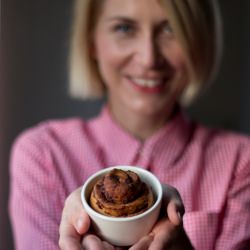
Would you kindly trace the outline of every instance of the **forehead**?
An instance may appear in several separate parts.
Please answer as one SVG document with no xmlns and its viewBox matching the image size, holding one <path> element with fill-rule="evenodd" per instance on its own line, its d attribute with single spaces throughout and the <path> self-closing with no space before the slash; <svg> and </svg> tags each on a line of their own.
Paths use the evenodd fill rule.
<svg viewBox="0 0 250 250">
<path fill-rule="evenodd" d="M 160 0 L 105 0 L 102 6 L 100 19 L 101 18 L 116 16 L 124 16 L 134 18 L 141 18 L 139 19 L 154 17 L 162 18 L 167 16 L 167 12 L 160 2 Z"/>
</svg>

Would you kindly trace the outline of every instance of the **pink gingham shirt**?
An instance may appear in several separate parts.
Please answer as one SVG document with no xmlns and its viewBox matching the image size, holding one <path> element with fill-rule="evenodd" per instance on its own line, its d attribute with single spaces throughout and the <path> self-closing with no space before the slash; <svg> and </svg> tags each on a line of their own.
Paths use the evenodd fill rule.
<svg viewBox="0 0 250 250">
<path fill-rule="evenodd" d="M 182 196 L 186 211 L 184 218 L 184 227 L 195 249 L 210 250 L 250 249 L 250 142 L 249 138 L 223 131 L 209 129 L 190 121 L 180 112 L 163 128 L 143 143 L 135 138 L 125 131 L 114 122 L 106 106 L 98 117 L 88 121 L 84 121 L 78 118 L 62 120 L 47 121 L 23 133 L 16 141 L 12 150 L 11 163 L 11 176 L 10 213 L 17 250 L 23 250 L 58 249 L 58 227 L 65 198 L 75 189 L 81 185 L 92 174 L 104 167 L 120 164 L 137 165 L 149 170 L 157 176 L 162 183 L 167 183 L 177 188 Z"/>
</svg>

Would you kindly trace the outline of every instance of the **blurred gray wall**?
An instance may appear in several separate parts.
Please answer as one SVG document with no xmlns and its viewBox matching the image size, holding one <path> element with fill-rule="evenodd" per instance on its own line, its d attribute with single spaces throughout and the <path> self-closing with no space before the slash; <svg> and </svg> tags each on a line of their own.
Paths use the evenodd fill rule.
<svg viewBox="0 0 250 250">
<path fill-rule="evenodd" d="M 8 172 L 9 150 L 14 138 L 25 128 L 32 126 L 45 119 L 56 118 L 62 118 L 72 116 L 91 117 L 98 113 L 101 102 L 82 102 L 71 100 L 67 95 L 67 60 L 69 27 L 72 1 L 62 0 L 1 0 L 1 40 L 0 103 L 0 250 L 9 250 L 14 249 L 11 234 L 7 211 L 8 189 Z M 224 23 L 224 54 L 221 69 L 217 80 L 204 97 L 188 110 L 190 116 L 210 126 L 215 126 L 233 130 L 243 133 L 250 134 L 250 102 L 248 97 L 250 93 L 249 77 L 250 57 L 250 50 L 248 46 L 250 39 L 249 21 L 250 2 L 246 0 L 237 1 L 233 0 L 220 0 Z"/>
</svg>

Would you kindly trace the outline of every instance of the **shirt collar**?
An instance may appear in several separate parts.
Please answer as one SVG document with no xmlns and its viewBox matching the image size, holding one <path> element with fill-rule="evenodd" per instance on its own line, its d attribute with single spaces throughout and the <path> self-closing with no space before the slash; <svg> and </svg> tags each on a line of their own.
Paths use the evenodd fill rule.
<svg viewBox="0 0 250 250">
<path fill-rule="evenodd" d="M 97 137 L 100 141 L 102 147 L 105 152 L 108 156 L 109 164 L 118 164 L 122 165 L 131 164 L 137 152 L 141 146 L 141 142 L 135 138 L 129 133 L 121 127 L 117 123 L 113 118 L 107 106 L 104 106 L 100 115 L 96 120 L 96 129 Z"/>
<path fill-rule="evenodd" d="M 150 157 L 151 162 L 158 166 L 164 165 L 164 167 L 169 167 L 173 165 L 182 155 L 186 147 L 191 135 L 192 128 L 192 124 L 180 109 L 176 114 L 166 125 L 145 141 L 142 153 L 146 156 Z"/>
<path fill-rule="evenodd" d="M 184 150 L 191 132 L 191 124 L 185 116 L 182 111 L 179 110 L 171 120 L 166 125 L 145 141 L 143 143 L 125 130 L 114 120 L 107 107 L 108 106 L 104 106 L 100 115 L 96 120 L 96 132 L 102 146 L 108 156 L 109 164 L 133 164 L 138 155 L 138 151 L 146 159 L 149 161 L 154 161 L 154 164 L 162 164 L 163 161 L 168 166 L 173 164 L 181 155 Z"/>
</svg>

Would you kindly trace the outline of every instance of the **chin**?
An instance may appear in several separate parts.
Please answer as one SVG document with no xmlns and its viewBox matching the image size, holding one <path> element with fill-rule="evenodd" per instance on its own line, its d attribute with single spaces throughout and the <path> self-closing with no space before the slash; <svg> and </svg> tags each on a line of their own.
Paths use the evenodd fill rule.
<svg viewBox="0 0 250 250">
<path fill-rule="evenodd" d="M 136 115 L 141 116 L 150 116 L 154 117 L 157 116 L 162 115 L 164 114 L 164 110 L 166 109 L 162 108 L 157 108 L 150 106 L 152 107 L 147 107 L 143 106 L 145 107 L 137 107 L 132 109 L 132 113 L 133 111 Z"/>
<path fill-rule="evenodd" d="M 139 115 L 152 116 L 161 115 L 165 113 L 168 113 L 169 109 L 172 109 L 174 105 L 171 103 L 172 104 L 167 104 L 165 100 L 165 102 L 162 101 L 161 103 L 159 100 L 156 102 L 144 102 L 130 103 L 130 110 Z"/>
</svg>

